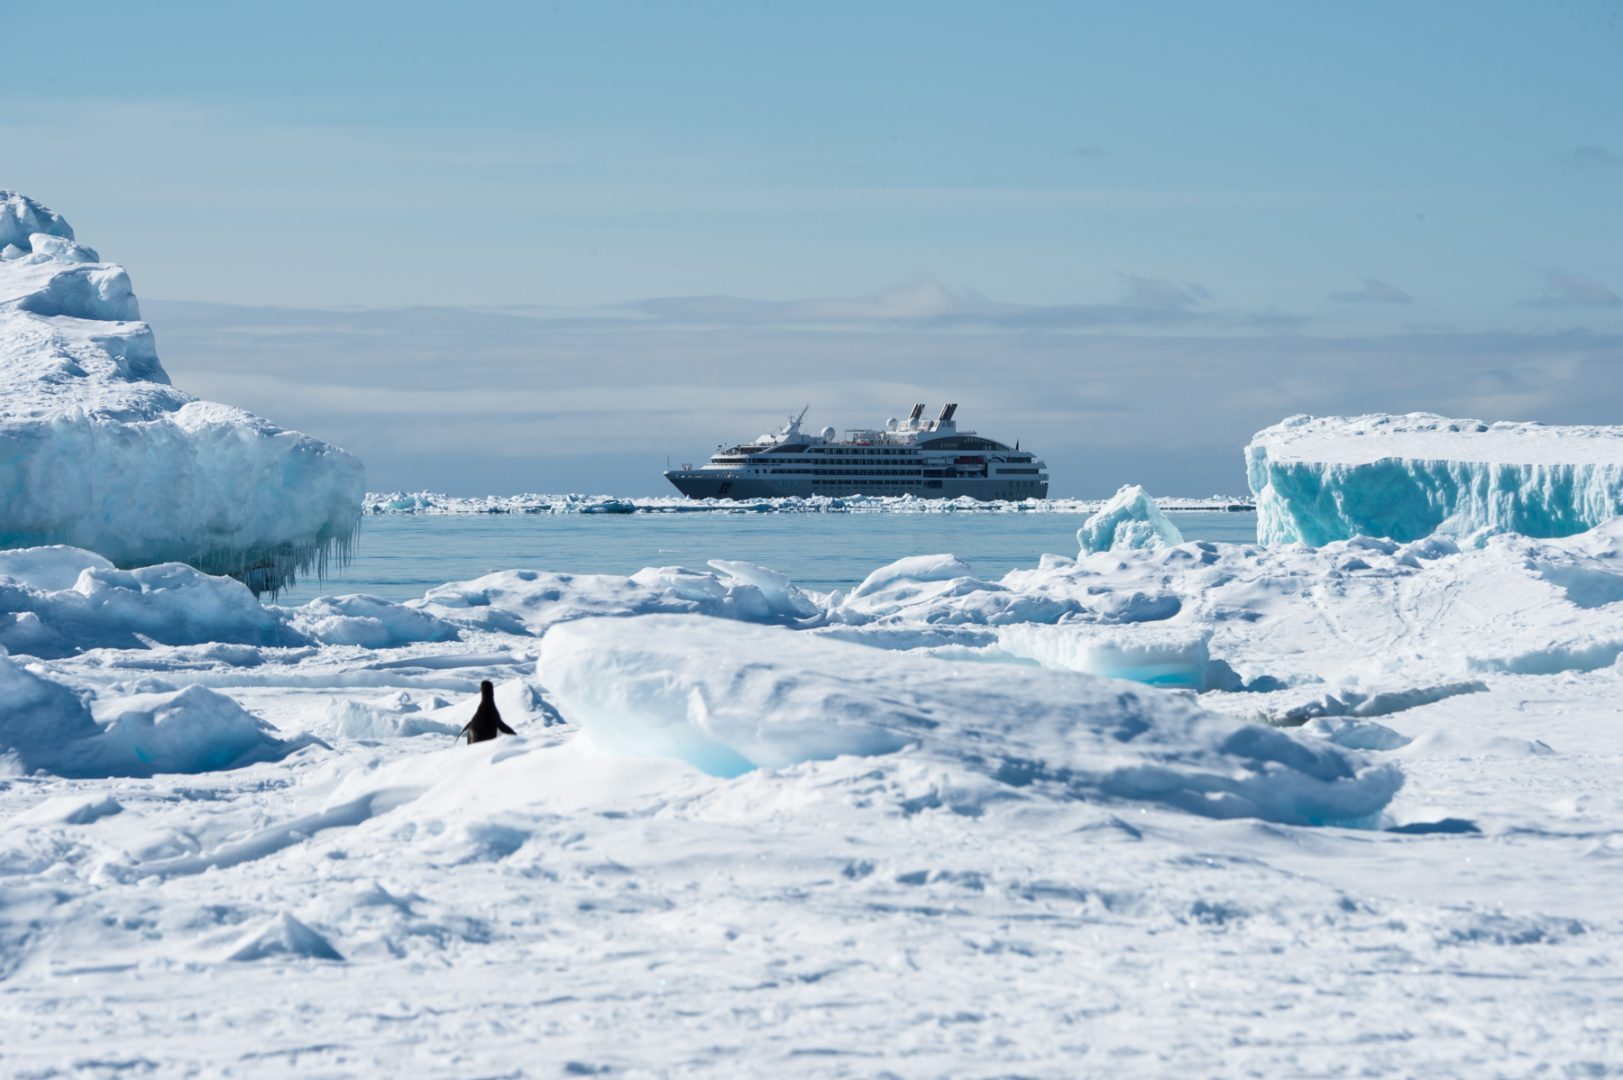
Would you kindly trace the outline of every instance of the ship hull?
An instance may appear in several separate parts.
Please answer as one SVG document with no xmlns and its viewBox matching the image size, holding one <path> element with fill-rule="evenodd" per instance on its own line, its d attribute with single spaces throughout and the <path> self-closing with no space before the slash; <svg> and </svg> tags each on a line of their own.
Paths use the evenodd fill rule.
<svg viewBox="0 0 1623 1080">
<path fill-rule="evenodd" d="M 843 497 L 855 495 L 888 496 L 911 495 L 918 498 L 945 499 L 968 497 L 983 501 L 1018 500 L 1032 497 L 1046 498 L 1047 482 L 1041 482 L 1036 489 L 1018 490 L 1004 479 L 954 478 L 908 485 L 866 486 L 859 481 L 821 480 L 744 476 L 716 470 L 668 470 L 663 475 L 685 496 L 696 499 L 749 500 L 771 498 L 824 496 Z"/>
</svg>

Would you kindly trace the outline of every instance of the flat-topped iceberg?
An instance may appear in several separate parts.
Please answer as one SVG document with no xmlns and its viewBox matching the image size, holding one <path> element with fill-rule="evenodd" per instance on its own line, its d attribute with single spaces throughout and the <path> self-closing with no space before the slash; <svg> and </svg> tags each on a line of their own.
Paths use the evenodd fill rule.
<svg viewBox="0 0 1623 1080">
<path fill-rule="evenodd" d="M 1350 417 L 1295 416 L 1256 434 L 1246 449 L 1248 480 L 1257 501 L 1259 543 L 1318 545 L 1363 534 L 1409 542 L 1433 534 L 1464 538 L 1480 532 L 1514 532 L 1535 537 L 1559 537 L 1580 533 L 1623 512 L 1623 426 L 1566 426 L 1450 419 L 1428 413 Z"/>
<path fill-rule="evenodd" d="M 361 462 L 344 451 L 232 407 L 196 399 L 170 385 L 125 271 L 77 242 L 65 219 L 26 196 L 0 189 L 0 548 L 62 543 L 92 550 L 125 568 L 175 560 L 240 578 L 256 591 L 278 589 L 346 547 L 358 523 L 364 483 Z"/>
</svg>

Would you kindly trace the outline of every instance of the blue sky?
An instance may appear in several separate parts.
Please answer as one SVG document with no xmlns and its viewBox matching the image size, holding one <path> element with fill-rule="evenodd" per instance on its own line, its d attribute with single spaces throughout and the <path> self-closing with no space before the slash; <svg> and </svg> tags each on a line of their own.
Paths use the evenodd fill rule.
<svg viewBox="0 0 1623 1080">
<path fill-rule="evenodd" d="M 1060 451 L 1068 494 L 1110 489 L 1141 461 L 1159 486 L 1194 492 L 1238 476 L 1238 445 L 1273 412 L 1493 407 L 1551 421 L 1611 421 L 1604 397 L 1541 374 L 1539 394 L 1472 391 L 1539 371 L 1615 371 L 1623 320 L 1623 5 L 1607 0 L 1543 4 L 367 4 L 10 6 L 4 17 L 11 48 L 0 75 L 0 180 L 64 212 L 84 240 L 130 269 L 175 380 L 359 449 L 379 486 L 659 489 L 644 458 L 693 457 L 718 440 L 752 432 L 814 394 L 814 412 L 838 425 L 871 423 L 917 399 L 959 399 L 990 434 L 1048 411 L 1044 377 L 1106 385 L 1032 431 Z M 449 424 L 430 407 L 464 368 L 513 391 L 508 437 L 485 440 L 476 424 L 427 463 L 389 432 Z M 594 397 L 527 426 L 538 401 L 587 384 L 596 369 L 656 385 L 703 381 L 715 396 L 702 433 L 691 411 L 642 406 L 624 427 Z M 1149 365 L 1185 431 L 1105 444 L 1104 401 Z M 427 356 L 387 317 L 335 338 L 322 311 L 442 307 L 444 353 Z M 323 403 L 419 388 L 389 419 Z M 1193 389 L 1215 366 L 1236 385 L 1221 417 Z M 594 471 L 580 440 L 624 455 L 620 471 Z M 1298 380 L 1258 359 L 1296 352 Z M 1024 397 L 1002 383 L 1013 367 L 1032 383 Z M 272 347 L 276 337 L 308 343 L 290 360 Z M 1234 457 L 1221 472 L 1200 458 L 1222 446 Z M 228 317 L 218 305 L 282 309 Z M 884 356 L 883 379 L 855 358 Z M 1416 364 L 1457 373 L 1436 384 Z"/>
</svg>

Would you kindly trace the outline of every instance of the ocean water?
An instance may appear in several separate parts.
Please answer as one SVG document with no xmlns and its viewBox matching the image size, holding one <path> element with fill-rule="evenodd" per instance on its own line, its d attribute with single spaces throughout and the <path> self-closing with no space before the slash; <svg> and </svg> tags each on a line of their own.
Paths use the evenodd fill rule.
<svg viewBox="0 0 1623 1080">
<path fill-rule="evenodd" d="M 474 578 L 493 571 L 525 568 L 558 572 L 630 574 L 646 566 L 680 565 L 702 569 L 711 558 L 744 560 L 779 570 L 801 587 L 823 590 L 853 587 L 879 566 L 912 554 L 952 553 L 968 562 L 979 576 L 996 579 L 1012 569 L 1034 566 L 1043 553 L 1077 554 L 1075 535 L 1086 514 L 712 513 L 536 514 L 367 515 L 352 562 L 321 580 L 309 579 L 282 593 L 276 603 L 300 604 L 316 596 L 360 592 L 398 601 L 417 598 L 437 584 Z M 1257 520 L 1253 512 L 1195 512 L 1168 514 L 1188 539 L 1254 542 Z"/>
</svg>

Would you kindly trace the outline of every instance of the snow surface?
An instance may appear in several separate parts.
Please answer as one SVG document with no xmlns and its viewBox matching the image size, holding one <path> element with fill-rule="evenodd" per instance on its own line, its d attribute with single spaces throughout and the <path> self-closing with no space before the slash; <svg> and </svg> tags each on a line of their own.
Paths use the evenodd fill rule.
<svg viewBox="0 0 1623 1080">
<path fill-rule="evenodd" d="M 123 568 L 176 560 L 245 579 L 257 590 L 279 588 L 345 550 L 357 524 L 364 484 L 361 462 L 341 450 L 229 406 L 201 401 L 171 386 L 124 269 L 77 242 L 65 219 L 24 195 L 0 190 L 0 421 L 0 545 L 63 543 L 94 550 Z"/>
<path fill-rule="evenodd" d="M 850 593 L 815 593 L 743 562 L 615 576 L 517 570 L 441 587 L 407 606 L 340 596 L 253 616 L 242 584 L 167 566 L 123 573 L 91 553 L 56 547 L 0 554 L 11 653 L 0 661 L 0 997 L 8 1023 L 0 1054 L 4 1074 L 736 1075 L 1607 1074 L 1623 1057 L 1613 1017 L 1623 997 L 1623 922 L 1615 903 L 1623 841 L 1623 521 L 1563 539 L 1347 540 L 1312 548 L 1203 543 L 1054 556 L 993 581 L 947 554 L 882 566 Z M 519 737 L 456 745 L 484 678 Z"/>
<path fill-rule="evenodd" d="M 1304 543 L 1316 545 L 1364 534 L 1409 542 L 1432 534 L 1462 539 L 1485 533 L 1510 531 L 1538 537 L 1560 537 L 1582 532 L 1623 512 L 1623 426 L 1552 427 L 1539 424 L 1448 419 L 1428 412 L 1397 416 L 1378 414 L 1351 418 L 1295 416 L 1256 434 L 1246 449 L 1248 480 L 1257 504 L 1259 542 L 1270 544 Z"/>
<path fill-rule="evenodd" d="M 1139 485 L 1124 485 L 1107 503 L 1085 521 L 1076 536 L 1082 554 L 1101 551 L 1173 546 L 1184 541 L 1181 532 L 1165 516 L 1153 498 Z"/>
</svg>

